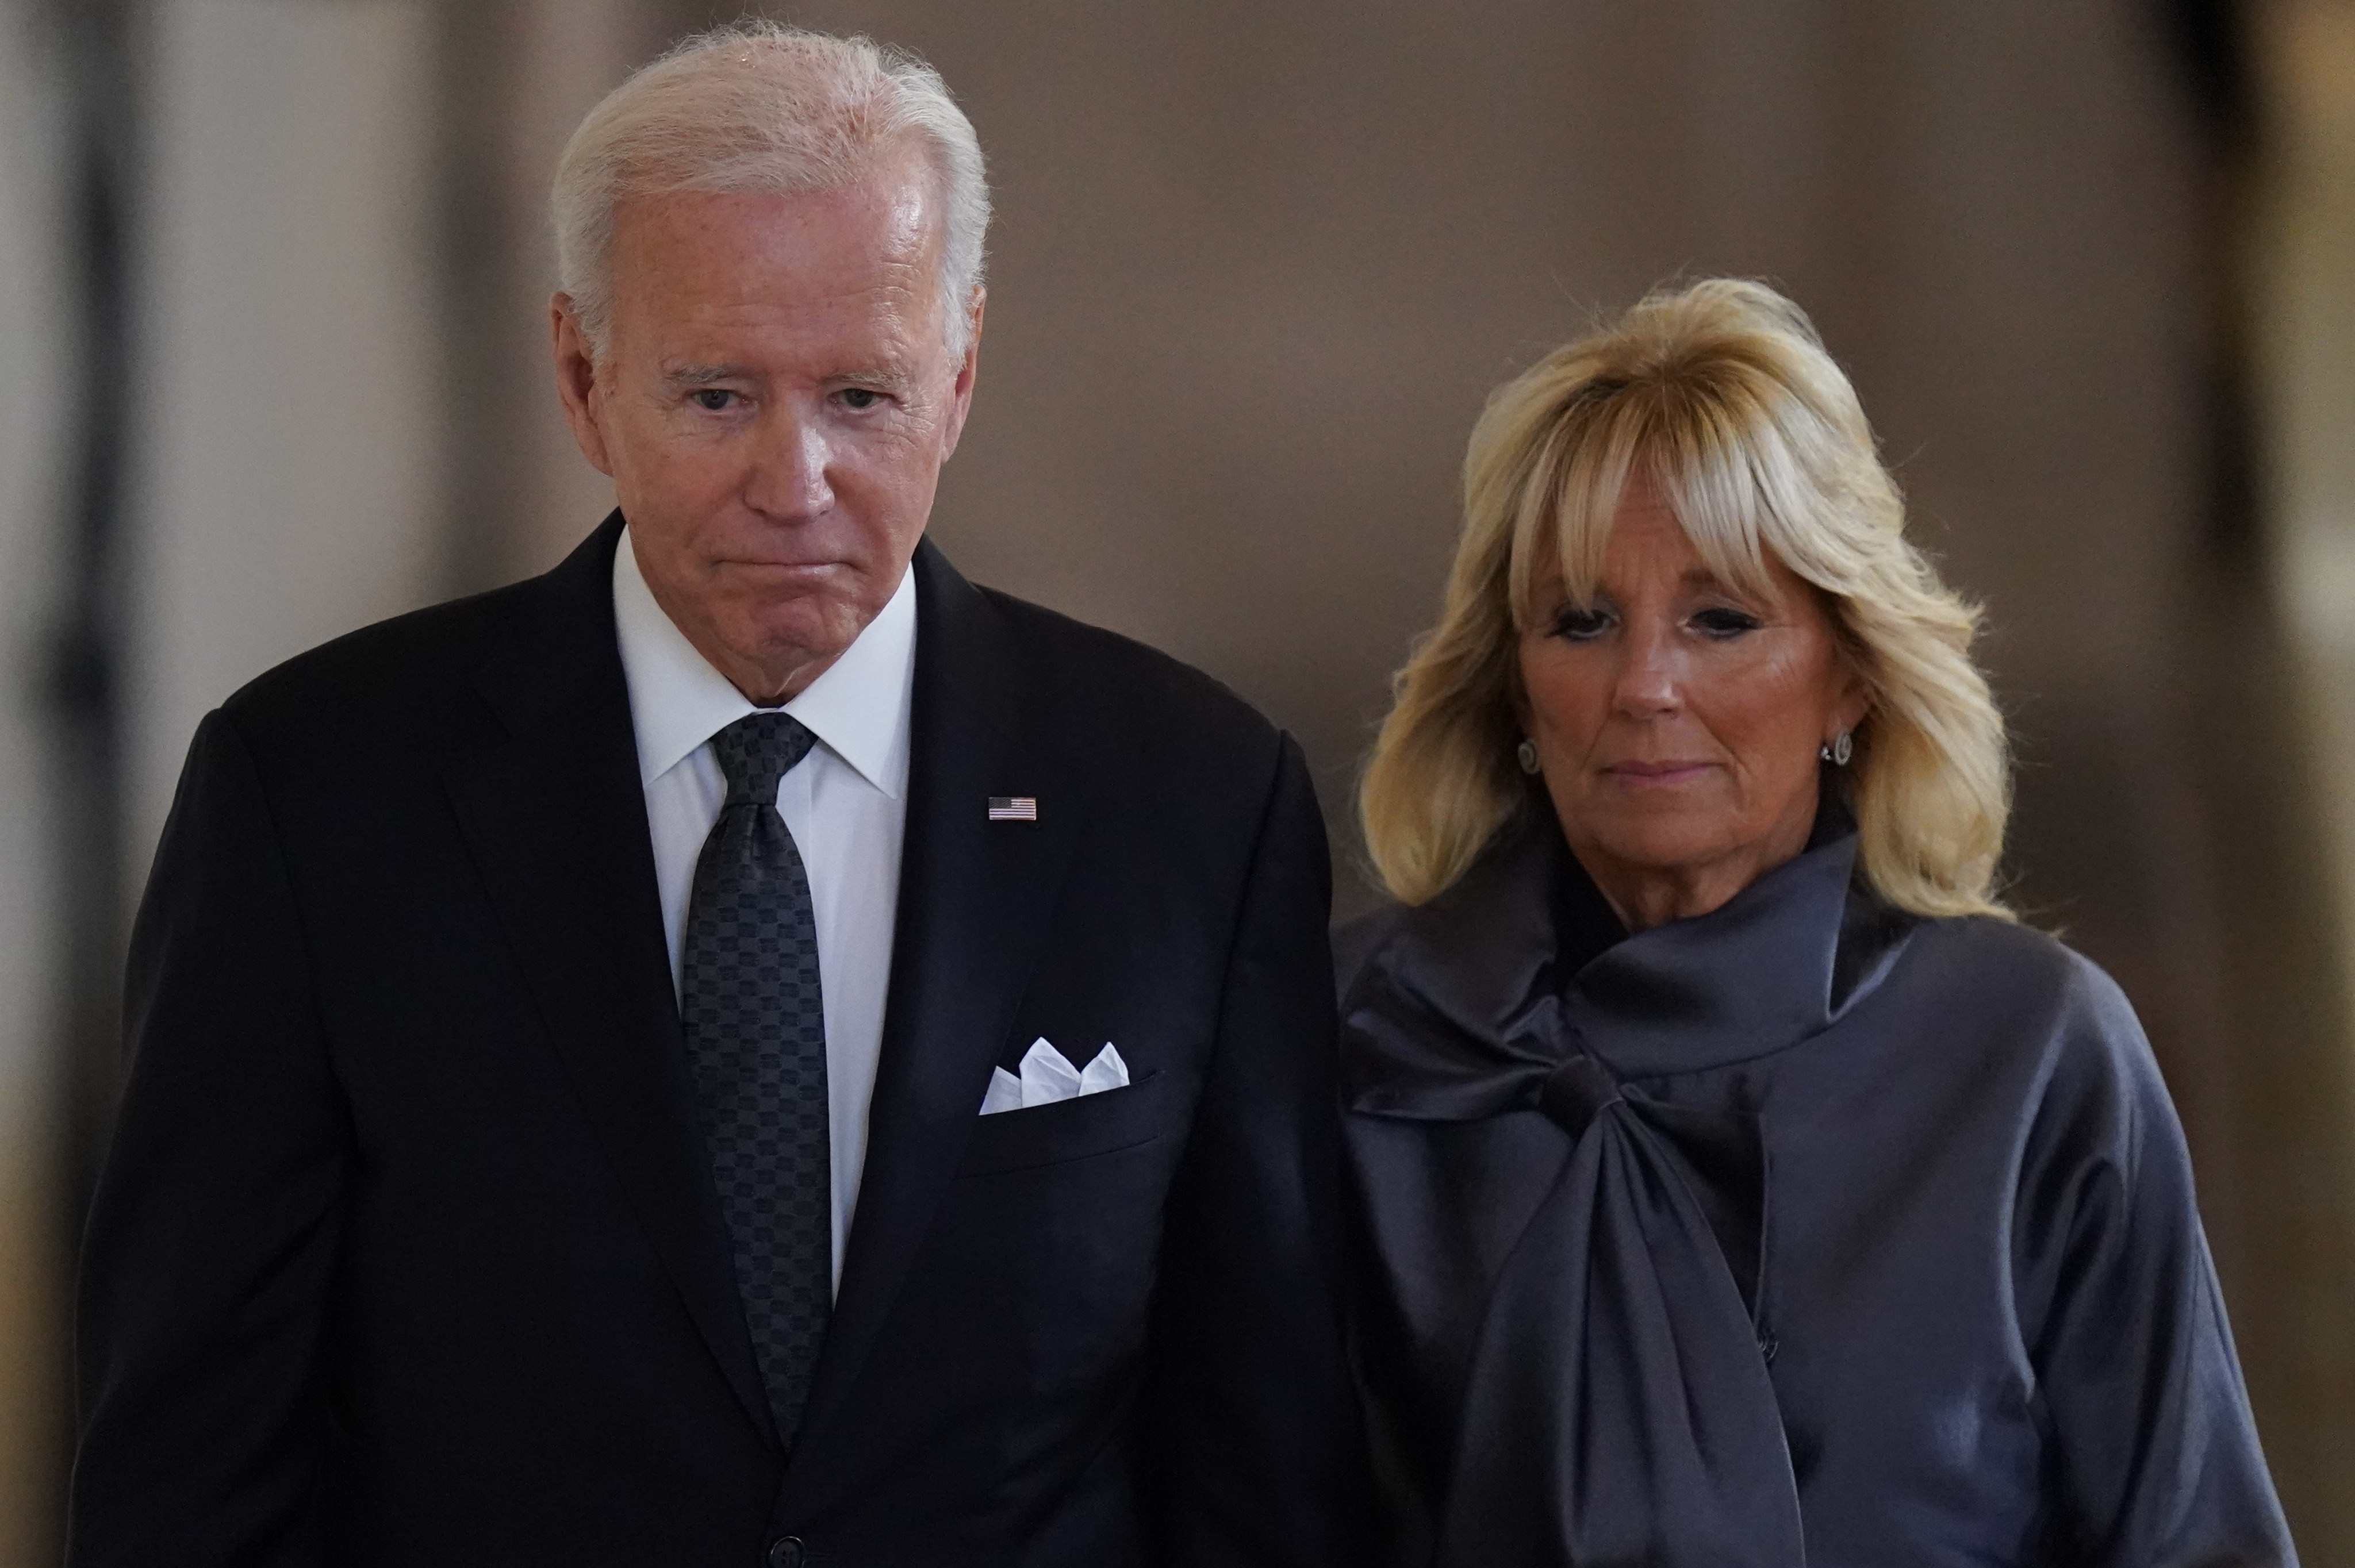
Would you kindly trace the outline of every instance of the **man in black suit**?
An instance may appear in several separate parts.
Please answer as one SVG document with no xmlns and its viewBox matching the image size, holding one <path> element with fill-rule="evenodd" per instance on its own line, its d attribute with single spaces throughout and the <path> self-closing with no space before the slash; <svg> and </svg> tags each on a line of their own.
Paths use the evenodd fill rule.
<svg viewBox="0 0 2355 1568">
<path fill-rule="evenodd" d="M 985 197 L 971 132 L 928 69 L 859 41 L 747 24 L 682 45 L 591 114 L 559 175 L 558 376 L 583 451 L 614 479 L 622 508 L 547 577 L 359 631 L 265 674 L 208 717 L 196 738 L 133 943 L 128 1092 L 86 1241 L 80 1351 L 84 1416 L 71 1515 L 75 1564 L 944 1565 L 1321 1564 L 1350 1562 L 1361 1459 L 1329 1287 L 1334 1200 L 1325 841 L 1298 750 L 1229 693 L 1151 651 L 966 583 L 921 535 L 974 386 Z"/>
</svg>

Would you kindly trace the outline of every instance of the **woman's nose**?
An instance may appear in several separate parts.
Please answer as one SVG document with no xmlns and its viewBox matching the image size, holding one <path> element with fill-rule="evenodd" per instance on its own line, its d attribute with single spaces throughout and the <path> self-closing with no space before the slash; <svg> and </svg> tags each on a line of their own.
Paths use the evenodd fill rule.
<svg viewBox="0 0 2355 1568">
<path fill-rule="evenodd" d="M 1646 630 L 1631 635 L 1624 641 L 1622 657 L 1615 673 L 1614 706 L 1629 717 L 1649 717 L 1680 709 L 1682 676 L 1679 653 L 1668 634 Z"/>
</svg>

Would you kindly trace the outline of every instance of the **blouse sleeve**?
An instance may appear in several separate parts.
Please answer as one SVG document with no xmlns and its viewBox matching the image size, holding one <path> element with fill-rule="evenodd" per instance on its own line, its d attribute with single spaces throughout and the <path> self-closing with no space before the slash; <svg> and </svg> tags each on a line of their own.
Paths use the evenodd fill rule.
<svg viewBox="0 0 2355 1568">
<path fill-rule="evenodd" d="M 2014 1234 L 2019 1318 L 2054 1457 L 2056 1522 L 2087 1568 L 2289 1568 L 2296 1558 L 2264 1464 L 2198 1213 L 2183 1136 L 2144 1034 L 2122 992 L 2094 967 L 2079 960 L 2076 984 L 2062 1018 L 2045 1094 L 2030 1129 Z"/>
</svg>

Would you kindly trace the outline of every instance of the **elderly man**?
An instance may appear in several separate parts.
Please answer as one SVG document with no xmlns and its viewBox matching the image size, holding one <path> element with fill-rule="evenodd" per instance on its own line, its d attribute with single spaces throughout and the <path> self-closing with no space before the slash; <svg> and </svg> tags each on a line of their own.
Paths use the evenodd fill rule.
<svg viewBox="0 0 2355 1568">
<path fill-rule="evenodd" d="M 80 1340 L 85 1411 L 69 1545 L 75 1568 L 158 1564 L 1112 1565 L 1347 1563 L 1360 1462 L 1328 1285 L 1334 1202 L 1325 841 L 1297 749 L 1226 691 L 1148 650 L 965 583 L 922 535 L 975 386 L 986 197 L 972 130 L 929 69 L 866 43 L 748 24 L 692 40 L 619 88 L 580 128 L 558 177 L 557 378 L 583 453 L 613 479 L 621 509 L 545 577 L 361 631 L 266 674 L 208 716 L 197 736 L 133 941 L 129 1091 L 89 1232 Z"/>
</svg>

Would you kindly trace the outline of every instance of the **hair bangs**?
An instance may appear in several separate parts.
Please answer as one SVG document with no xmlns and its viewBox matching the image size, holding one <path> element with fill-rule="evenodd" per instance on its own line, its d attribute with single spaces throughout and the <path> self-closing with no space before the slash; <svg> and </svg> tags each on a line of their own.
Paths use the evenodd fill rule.
<svg viewBox="0 0 2355 1568">
<path fill-rule="evenodd" d="M 1662 388 L 1666 408 L 1647 453 L 1649 479 L 1710 572 L 1727 588 L 1755 597 L 1771 597 L 1774 590 L 1768 559 L 1783 555 L 1773 535 L 1781 532 L 1753 460 L 1758 432 L 1731 408 L 1719 389 L 1671 384 Z"/>
<path fill-rule="evenodd" d="M 1526 631 L 1546 608 L 1540 601 L 1558 579 L 1573 598 L 1591 593 L 1599 577 L 1612 524 L 1634 469 L 1640 433 L 1626 404 L 1593 399 L 1582 408 L 1574 402 L 1550 431 L 1521 487 L 1513 531 L 1509 593 L 1515 626 Z"/>
<path fill-rule="evenodd" d="M 1516 628 L 1525 630 L 1542 614 L 1545 596 L 1556 585 L 1572 602 L 1591 603 L 1598 594 L 1613 527 L 1629 495 L 1649 485 L 1692 543 L 1710 572 L 1732 589 L 1764 596 L 1774 588 L 1768 561 L 1782 528 L 1745 449 L 1750 432 L 1717 400 L 1688 386 L 1656 381 L 1618 387 L 1573 405 L 1550 434 L 1524 484 L 1514 528 L 1509 589 Z"/>
</svg>

